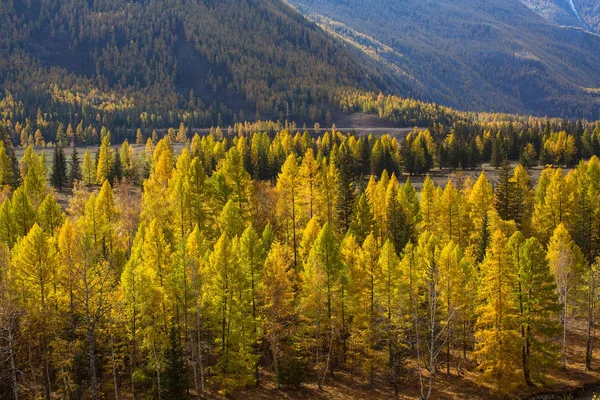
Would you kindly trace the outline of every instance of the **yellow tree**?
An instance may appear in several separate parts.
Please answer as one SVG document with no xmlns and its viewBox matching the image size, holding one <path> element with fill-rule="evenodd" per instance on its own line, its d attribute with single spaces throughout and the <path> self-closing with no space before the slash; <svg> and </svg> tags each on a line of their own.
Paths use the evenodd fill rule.
<svg viewBox="0 0 600 400">
<path fill-rule="evenodd" d="M 15 277 L 14 283 L 22 294 L 23 307 L 28 311 L 28 319 L 26 323 L 29 328 L 30 341 L 41 350 L 40 358 L 43 369 L 40 374 L 43 378 L 46 398 L 49 399 L 51 395 L 50 350 L 49 346 L 53 324 L 56 322 L 55 307 L 56 296 L 55 285 L 56 254 L 50 239 L 37 224 L 34 224 L 29 233 L 20 240 L 13 249 L 12 255 L 13 271 Z"/>
<path fill-rule="evenodd" d="M 291 341 L 296 332 L 297 319 L 294 307 L 294 290 L 293 255 L 291 249 L 287 246 L 275 241 L 267 256 L 264 265 L 264 271 L 261 288 L 261 301 L 260 312 L 264 333 L 272 356 L 277 386 L 281 384 L 301 382 L 301 377 L 296 368 L 301 367 Z"/>
<path fill-rule="evenodd" d="M 103 184 L 105 180 L 109 178 L 112 168 L 114 160 L 110 140 L 110 135 L 107 135 L 102 138 L 102 140 L 98 155 L 98 160 L 96 174 L 96 183 Z M 84 160 L 84 166 L 85 164 L 85 158 Z"/>
<path fill-rule="evenodd" d="M 149 272 L 143 271 L 142 256 L 143 243 L 145 235 L 145 224 L 141 223 L 135 236 L 128 261 L 121 275 L 120 289 L 123 294 L 124 303 L 124 316 L 127 320 L 127 328 L 129 339 L 129 344 L 131 380 L 131 388 L 132 396 L 136 396 L 137 391 L 135 375 L 140 373 L 138 369 L 140 342 L 138 339 L 143 332 L 143 326 L 148 320 L 148 316 L 142 312 L 149 306 L 142 301 L 152 298 L 159 299 L 159 294 L 155 287 L 142 287 L 142 284 L 148 285 L 152 283 L 148 276 Z M 153 290 L 154 296 L 148 296 Z M 159 303 L 156 307 L 160 307 Z"/>
<path fill-rule="evenodd" d="M 380 299 L 378 302 L 383 312 L 383 322 L 379 324 L 378 331 L 388 347 L 388 368 L 390 377 L 394 387 L 395 398 L 399 398 L 399 384 L 402 368 L 405 363 L 408 333 L 410 326 L 411 315 L 410 311 L 411 307 L 409 293 L 409 280 L 402 273 L 400 262 L 393 244 L 389 240 L 384 243 L 378 260 L 380 273 L 376 281 Z"/>
<path fill-rule="evenodd" d="M 16 239 L 17 231 L 18 228 L 14 217 L 10 198 L 5 198 L 0 209 L 0 241 L 6 244 L 11 249 Z"/>
<path fill-rule="evenodd" d="M 47 189 L 47 169 L 45 163 L 45 158 L 43 152 L 41 157 L 34 153 L 33 152 L 27 162 L 26 173 L 23 179 L 23 187 L 27 195 L 34 207 L 38 207 L 46 195 Z"/>
<path fill-rule="evenodd" d="M 35 209 L 28 197 L 23 187 L 19 187 L 13 194 L 12 200 L 11 202 L 12 210 L 11 214 L 14 219 L 16 230 L 16 235 L 23 237 L 27 234 L 35 222 Z"/>
<path fill-rule="evenodd" d="M 484 258 L 490 241 L 489 220 L 489 212 L 493 207 L 495 195 L 485 173 L 483 170 L 478 179 L 475 183 L 469 195 L 469 199 L 472 225 L 474 228 L 471 235 L 471 243 L 476 249 L 479 262 Z"/>
<path fill-rule="evenodd" d="M 411 238 L 411 228 L 407 220 L 407 214 L 400 201 L 399 190 L 400 190 L 397 178 L 393 174 L 386 191 L 386 195 L 385 199 L 386 205 L 385 235 L 383 239 L 392 241 L 397 251 L 402 251 L 405 245 Z"/>
<path fill-rule="evenodd" d="M 37 221 L 47 234 L 52 235 L 57 228 L 63 223 L 65 216 L 60 206 L 52 194 L 48 194 L 40 205 L 37 211 Z"/>
<path fill-rule="evenodd" d="M 515 190 L 513 202 L 513 209 L 512 211 L 517 227 L 527 233 L 531 232 L 531 227 L 533 210 L 534 192 L 532 189 L 531 177 L 528 171 L 519 163 L 515 169 L 511 178 Z"/>
<path fill-rule="evenodd" d="M 100 252 L 107 261 L 114 253 L 116 245 L 116 226 L 118 222 L 118 211 L 115 202 L 114 193 L 108 180 L 105 180 L 95 200 L 94 208 L 97 218 L 97 222 L 94 235 L 98 240 L 97 244 Z"/>
<path fill-rule="evenodd" d="M 6 149 L 3 141 L 0 141 L 0 186 L 12 185 L 14 181 L 14 173 L 17 171 L 14 171 L 9 157 L 6 151 Z"/>
<path fill-rule="evenodd" d="M 300 198 L 300 190 L 301 184 L 300 171 L 295 154 L 290 154 L 282 167 L 281 172 L 278 176 L 276 189 L 279 193 L 279 197 L 277 207 L 277 213 L 280 219 L 280 223 L 284 226 L 287 233 L 285 237 L 289 238 L 288 242 L 291 242 L 294 254 L 294 268 L 297 269 L 298 261 L 298 247 L 297 229 L 302 229 L 298 224 L 298 218 L 299 214 L 298 205 Z"/>
<path fill-rule="evenodd" d="M 241 219 L 245 219 L 248 211 L 248 207 L 250 203 L 250 188 L 251 178 L 247 171 L 245 170 L 243 158 L 239 151 L 235 146 L 227 152 L 219 170 L 222 174 L 230 194 L 230 198 L 234 201 L 238 209 L 238 213 Z"/>
<path fill-rule="evenodd" d="M 166 241 L 162 228 L 159 223 L 155 218 L 146 229 L 140 230 L 144 240 L 137 243 L 136 253 L 125 275 L 128 283 L 124 293 L 135 301 L 136 329 L 139 329 L 142 337 L 141 348 L 146 352 L 148 359 L 148 367 L 155 374 L 157 391 L 161 392 L 163 383 L 163 373 L 165 366 L 165 352 L 168 347 L 168 329 L 170 320 L 174 314 L 176 304 L 173 285 L 173 271 L 170 245 Z"/>
<path fill-rule="evenodd" d="M 82 169 L 82 173 L 83 181 L 85 185 L 90 186 L 96 182 L 96 166 L 94 161 L 89 150 L 90 149 L 86 149 L 83 160 Z"/>
<path fill-rule="evenodd" d="M 434 232 L 436 228 L 437 206 L 438 202 L 436 196 L 435 186 L 429 175 L 426 176 L 420 195 L 420 207 L 421 221 L 420 228 L 421 232 L 425 231 Z"/>
<path fill-rule="evenodd" d="M 398 195 L 401 206 L 405 215 L 405 222 L 407 225 L 411 240 L 416 240 L 418 225 L 421 217 L 420 214 L 420 207 L 418 195 L 411 182 L 410 178 L 408 178 L 405 183 L 400 189 Z"/>
<path fill-rule="evenodd" d="M 96 258 L 92 234 L 82 229 L 78 226 L 74 226 L 67 220 L 60 231 L 58 239 L 58 246 L 61 255 L 60 259 L 68 264 L 61 266 L 69 271 L 68 288 L 77 309 L 82 311 L 85 331 L 88 344 L 88 355 L 91 379 L 91 386 L 93 399 L 99 399 L 99 386 L 97 376 L 96 350 L 97 332 L 103 325 L 105 317 L 112 307 L 111 301 L 116 282 L 116 276 L 107 262 Z"/>
<path fill-rule="evenodd" d="M 199 225 L 205 234 L 210 233 L 211 217 L 207 211 L 208 196 L 207 177 L 201 160 L 198 156 L 191 160 L 189 175 L 189 179 L 188 183 L 189 187 L 189 198 L 188 198 L 191 223 Z"/>
<path fill-rule="evenodd" d="M 435 381 L 435 377 L 439 364 L 439 357 L 444 347 L 446 335 L 446 327 L 443 323 L 442 283 L 440 279 L 440 266 L 439 262 L 440 248 L 439 237 L 426 230 L 420 236 L 416 247 L 412 251 L 412 246 L 405 251 L 403 271 L 409 270 L 410 291 L 412 299 L 413 315 L 413 325 L 415 333 L 415 345 L 417 352 L 417 359 L 421 396 L 424 400 L 431 398 Z M 429 377 L 425 379 L 423 368 L 430 370 Z"/>
<path fill-rule="evenodd" d="M 299 193 L 300 197 L 300 204 L 304 220 L 307 221 L 313 218 L 316 213 L 316 205 L 317 187 L 319 172 L 319 164 L 315 161 L 313 149 L 309 147 L 303 157 L 299 172 L 301 184 Z"/>
<path fill-rule="evenodd" d="M 374 176 L 371 176 L 369 183 L 366 189 L 366 193 L 369 204 L 371 208 L 373 230 L 375 237 L 378 241 L 382 240 L 385 234 L 387 223 L 387 212 L 388 214 L 386 199 L 386 192 L 390 182 L 389 174 L 384 170 L 379 181 L 378 182 Z"/>
<path fill-rule="evenodd" d="M 318 374 L 318 384 L 321 388 L 328 372 L 333 373 L 332 361 L 335 356 L 334 351 L 335 339 L 341 327 L 341 314 L 343 295 L 341 287 L 343 269 L 339 246 L 330 225 L 325 223 L 304 264 L 304 269 L 301 275 L 302 284 L 299 303 L 300 313 L 305 321 L 304 329 L 307 337 L 311 338 L 306 345 L 313 352 Z M 321 351 L 326 351 L 325 355 Z"/>
<path fill-rule="evenodd" d="M 461 205 L 463 201 L 461 194 L 449 180 L 446 185 L 443 194 L 439 200 L 438 211 L 439 209 L 439 223 L 437 224 L 441 234 L 445 242 L 453 241 L 456 243 L 461 243 L 463 231 L 461 224 Z"/>
<path fill-rule="evenodd" d="M 154 219 L 158 220 L 161 227 L 163 227 L 168 237 L 172 237 L 173 223 L 174 219 L 173 214 L 173 207 L 165 207 L 164 199 L 169 198 L 169 182 L 173 174 L 173 159 L 171 150 L 163 138 L 158 144 L 154 152 L 154 160 L 152 171 L 149 178 L 144 183 L 144 190 L 142 198 L 141 220 L 149 224 Z"/>
<path fill-rule="evenodd" d="M 571 227 L 571 213 L 574 208 L 572 186 L 565 177 L 561 168 L 549 171 L 544 171 L 537 189 L 533 217 L 533 225 L 538 237 L 542 243 L 547 243 L 557 226 L 562 223 L 567 227 Z"/>
<path fill-rule="evenodd" d="M 511 385 L 516 382 L 520 365 L 519 361 L 520 339 L 519 340 L 517 306 L 512 295 L 514 285 L 516 281 L 516 271 L 507 248 L 507 238 L 501 231 L 496 231 L 493 235 L 491 244 L 481 267 L 481 278 L 479 290 L 480 305 L 478 310 L 479 316 L 475 328 L 476 346 L 475 357 L 481 363 L 485 378 L 494 382 L 500 387 L 504 384 Z"/>
<path fill-rule="evenodd" d="M 233 241 L 224 233 L 218 240 L 210 257 L 210 273 L 207 288 L 207 294 L 211 299 L 211 312 L 215 334 L 215 341 L 218 348 L 218 360 L 215 366 L 215 382 L 219 384 L 222 392 L 227 395 L 235 388 L 255 383 L 254 370 L 257 360 L 252 348 L 253 342 L 253 327 L 251 302 L 249 301 L 250 281 L 240 268 L 235 254 L 238 249 L 237 238 Z"/>
<path fill-rule="evenodd" d="M 583 270 L 584 260 L 580 250 L 571 237 L 564 224 L 560 223 L 555 229 L 548 246 L 547 258 L 558 289 L 559 297 L 559 301 L 562 307 L 561 320 L 563 329 L 562 342 L 562 368 L 567 369 L 567 351 L 568 313 L 569 307 L 573 301 L 572 295 L 583 277 Z"/>
<path fill-rule="evenodd" d="M 262 241 L 252 226 L 247 226 L 239 240 L 238 253 L 238 260 L 242 275 L 242 284 L 245 295 L 244 301 L 250 304 L 252 323 L 252 332 L 248 335 L 254 336 L 249 340 L 253 341 L 252 345 L 258 348 L 258 333 L 257 329 L 258 319 L 258 294 L 261 290 L 261 284 L 263 272 L 263 265 L 265 261 L 265 254 Z M 255 378 L 258 383 L 259 375 L 258 364 L 255 365 Z M 245 304 L 246 310 L 249 304 Z"/>
<path fill-rule="evenodd" d="M 350 332 L 351 336 L 350 340 L 359 363 L 363 366 L 363 372 L 368 374 L 370 381 L 374 383 L 375 370 L 378 363 L 377 356 L 378 327 L 377 323 L 383 316 L 379 307 L 381 299 L 379 289 L 385 289 L 385 280 L 381 271 L 381 265 L 379 261 L 380 253 L 374 235 L 370 234 L 362 244 L 355 269 L 352 274 L 353 292 L 353 298 L 356 303 L 353 309 L 353 325 Z M 382 278 L 384 282 L 380 282 Z"/>
<path fill-rule="evenodd" d="M 515 297 L 518 303 L 519 319 L 521 342 L 521 353 L 523 377 L 526 383 L 531 386 L 535 385 L 534 381 L 544 381 L 547 367 L 553 365 L 558 359 L 558 347 L 556 343 L 557 336 L 560 332 L 560 327 L 555 317 L 560 311 L 558 300 L 556 284 L 550 270 L 544 249 L 536 238 L 525 239 L 521 232 L 516 232 L 510 239 L 508 243 L 509 250 L 518 273 L 518 284 L 515 288 Z"/>
<path fill-rule="evenodd" d="M 327 223 L 333 227 L 336 223 L 336 213 L 338 201 L 337 189 L 338 171 L 334 163 L 327 164 L 326 160 L 324 158 L 319 169 L 319 174 L 317 184 L 317 215 L 321 223 Z"/>
<path fill-rule="evenodd" d="M 202 338 L 208 330 L 206 322 L 207 299 L 205 295 L 208 266 L 206 258 L 208 247 L 206 240 L 197 224 L 194 229 L 187 239 L 186 250 L 187 257 L 186 274 L 189 280 L 189 288 L 190 290 L 188 306 L 193 316 L 193 324 L 188 335 L 191 351 L 192 366 L 194 377 L 194 385 L 197 392 L 203 395 L 205 388 L 205 366 L 204 357 L 205 349 L 209 346 Z"/>
<path fill-rule="evenodd" d="M 446 318 L 443 323 L 445 327 L 446 361 L 446 371 L 450 375 L 451 351 L 458 334 L 458 328 L 459 316 L 461 312 L 461 306 L 460 291 L 466 289 L 461 287 L 463 274 L 461 262 L 462 258 L 462 252 L 459 245 L 450 240 L 442 249 L 439 256 L 439 277 L 442 306 L 442 317 Z"/>
</svg>

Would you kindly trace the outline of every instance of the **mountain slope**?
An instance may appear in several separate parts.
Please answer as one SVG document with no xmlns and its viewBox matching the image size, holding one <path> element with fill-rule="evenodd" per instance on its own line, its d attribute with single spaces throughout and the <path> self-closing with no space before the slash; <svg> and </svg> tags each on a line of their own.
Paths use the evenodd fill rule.
<svg viewBox="0 0 600 400">
<path fill-rule="evenodd" d="M 591 30 L 595 32 L 600 34 L 600 2 L 596 0 L 572 0 L 581 17 L 586 23 Z"/>
<path fill-rule="evenodd" d="M 525 5 L 549 21 L 555 24 L 560 25 L 586 28 L 587 24 L 582 19 L 572 0 L 521 0 Z"/>
<path fill-rule="evenodd" d="M 324 119 L 330 91 L 346 87 L 385 91 L 386 85 L 374 69 L 364 66 L 342 45 L 281 1 L 263 0 L 85 0 L 15 0 L 0 3 L 0 88 L 10 90 L 17 99 L 24 101 L 27 114 L 34 116 L 37 108 L 60 115 L 105 119 L 112 124 L 133 126 L 136 122 L 160 127 L 184 120 L 192 125 L 210 126 L 220 122 L 230 123 L 238 119 L 253 119 L 257 111 L 265 117 L 277 117 L 288 111 L 301 121 Z"/>
<path fill-rule="evenodd" d="M 307 16 L 389 66 L 392 70 L 409 77 L 422 94 L 422 98 L 462 109 L 536 114 L 541 115 L 598 117 L 600 106 L 598 96 L 600 85 L 600 36 L 571 28 L 562 28 L 548 22 L 517 0 L 410 0 L 392 1 L 362 0 L 291 0 L 293 4 Z"/>
</svg>

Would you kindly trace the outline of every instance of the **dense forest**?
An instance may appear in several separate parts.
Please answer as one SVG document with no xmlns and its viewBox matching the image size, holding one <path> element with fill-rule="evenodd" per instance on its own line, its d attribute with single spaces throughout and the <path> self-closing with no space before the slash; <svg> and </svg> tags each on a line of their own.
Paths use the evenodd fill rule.
<svg viewBox="0 0 600 400">
<path fill-rule="evenodd" d="M 502 393 L 519 387 L 547 385 L 546 370 L 569 365 L 572 320 L 588 323 L 586 366 L 592 368 L 597 311 L 600 226 L 600 124 L 482 116 L 478 123 L 454 122 L 450 133 L 433 123 L 431 130 L 415 130 L 403 142 L 386 135 L 361 137 L 336 131 L 292 134 L 277 123 L 238 124 L 226 132 L 216 127 L 207 136 L 194 135 L 183 125 L 162 135 L 138 129 L 135 148 L 126 141 L 119 147 L 112 146 L 110 129 L 99 128 L 100 147 L 96 153 L 68 145 L 77 143 L 76 128 L 58 129 L 56 144 L 36 143 L 36 135 L 24 137 L 23 144 L 13 146 L 14 125 L 4 122 L 0 148 L 1 195 L 0 218 L 0 393 L 9 398 L 126 398 L 182 399 L 190 397 L 235 396 L 238 390 L 268 380 L 280 387 L 296 387 L 311 381 L 325 388 L 341 370 L 377 385 L 392 387 L 398 397 L 405 381 L 419 385 L 423 400 L 434 397 L 439 372 L 460 374 L 472 365 L 481 372 L 481 378 Z M 427 176 L 421 188 L 413 187 L 409 175 L 425 174 L 432 169 L 477 169 L 483 161 L 498 166 L 498 179 L 490 181 L 484 172 L 476 179 L 451 180 L 440 186 Z M 527 168 L 547 164 L 535 186 Z M 521 160 L 514 169 L 507 160 Z"/>
<path fill-rule="evenodd" d="M 7 90 L 23 105 L 25 115 L 33 120 L 39 107 L 47 112 L 49 118 L 68 122 L 101 123 L 112 128 L 145 126 L 158 127 L 176 126 L 182 122 L 195 127 L 208 127 L 261 118 L 278 118 L 290 113 L 297 120 L 326 122 L 330 92 L 345 88 L 385 90 L 387 85 L 375 69 L 360 62 L 342 45 L 284 3 L 260 0 L 210 1 L 171 0 L 167 1 L 57 1 L 36 1 L 14 0 L 0 4 L 0 89 Z"/>
<path fill-rule="evenodd" d="M 440 397 L 442 377 L 457 377 L 456 396 L 460 397 L 465 374 L 477 390 L 499 396 L 552 390 L 554 371 L 593 370 L 599 365 L 596 338 L 600 293 L 600 131 L 598 93 L 598 37 L 583 31 L 551 26 L 516 0 L 465 0 L 393 4 L 385 14 L 377 1 L 302 0 L 329 7 L 334 3 L 379 19 L 365 23 L 369 35 L 324 16 L 315 25 L 283 0 L 7 0 L 0 3 L 0 399 L 144 399 L 251 398 L 261 386 L 269 389 L 265 399 L 313 388 L 321 393 L 347 377 L 367 393 L 382 388 L 388 397 L 418 396 L 423 400 Z M 380 123 L 373 131 L 381 133 L 387 126 L 409 127 L 401 133 L 360 135 L 339 130 L 335 122 L 353 120 L 347 115 L 366 116 Z M 596 7 L 587 0 L 575 0 L 587 24 L 597 26 Z M 560 116 L 570 119 L 485 113 L 483 109 Z M 460 106 L 472 111 L 460 111 L 440 104 Z"/>
</svg>

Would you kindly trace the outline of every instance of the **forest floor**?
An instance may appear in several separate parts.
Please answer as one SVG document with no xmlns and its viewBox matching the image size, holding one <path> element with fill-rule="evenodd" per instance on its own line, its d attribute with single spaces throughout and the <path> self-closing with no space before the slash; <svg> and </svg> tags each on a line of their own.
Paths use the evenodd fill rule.
<svg viewBox="0 0 600 400">
<path fill-rule="evenodd" d="M 573 328 L 568 335 L 568 366 L 566 371 L 557 366 L 549 370 L 546 375 L 547 383 L 544 387 L 528 388 L 523 385 L 509 392 L 499 391 L 494 387 L 481 382 L 481 373 L 473 362 L 466 363 L 459 376 L 455 367 L 451 368 L 450 375 L 446 374 L 445 367 L 437 375 L 433 391 L 432 399 L 466 399 L 481 400 L 496 399 L 507 400 L 526 399 L 538 394 L 558 394 L 557 398 L 570 399 L 572 393 L 584 386 L 600 384 L 600 351 L 596 351 L 592 371 L 586 371 L 585 364 L 586 324 L 584 319 L 570 321 Z M 375 385 L 371 385 L 366 378 L 352 377 L 349 373 L 340 371 L 335 373 L 335 379 L 327 378 L 322 390 L 317 387 L 316 376 L 307 376 L 307 382 L 298 389 L 276 389 L 273 374 L 263 373 L 261 386 L 241 389 L 233 393 L 230 398 L 235 399 L 272 400 L 276 399 L 295 400 L 307 399 L 324 400 L 361 400 L 394 399 L 393 390 L 383 374 L 377 376 Z M 401 383 L 400 390 L 400 399 L 417 399 L 420 395 L 419 379 L 415 364 L 416 360 L 410 359 L 407 367 L 409 372 Z"/>
</svg>

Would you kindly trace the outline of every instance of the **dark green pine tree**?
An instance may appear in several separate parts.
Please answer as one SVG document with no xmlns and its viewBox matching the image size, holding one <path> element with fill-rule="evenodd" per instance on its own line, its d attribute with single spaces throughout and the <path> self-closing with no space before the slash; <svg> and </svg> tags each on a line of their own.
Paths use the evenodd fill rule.
<svg viewBox="0 0 600 400">
<path fill-rule="evenodd" d="M 498 168 L 507 160 L 508 156 L 505 146 L 504 140 L 501 134 L 499 132 L 495 138 L 493 142 L 491 158 L 491 164 L 493 167 Z"/>
<path fill-rule="evenodd" d="M 184 361 L 182 357 L 182 350 L 179 335 L 176 328 L 172 325 L 169 336 L 170 346 L 166 353 L 166 364 L 164 382 L 162 390 L 161 399 L 166 400 L 181 400 L 188 399 L 188 388 L 187 369 Z"/>
<path fill-rule="evenodd" d="M 108 178 L 111 185 L 117 182 L 121 181 L 121 180 L 123 176 L 123 171 L 122 164 L 120 158 L 120 154 L 117 152 Z"/>
<path fill-rule="evenodd" d="M 450 165 L 448 150 L 443 142 L 439 142 L 437 147 L 438 157 L 438 165 L 440 169 L 443 169 L 449 167 Z"/>
<path fill-rule="evenodd" d="M 56 143 L 61 146 L 63 146 L 66 140 L 65 135 L 64 127 L 62 123 L 59 123 L 56 133 Z"/>
<path fill-rule="evenodd" d="M 491 234 L 489 226 L 488 214 L 486 213 L 481 223 L 480 230 L 481 228 L 481 239 L 477 246 L 477 262 L 480 263 L 485 259 L 486 253 L 491 240 Z"/>
<path fill-rule="evenodd" d="M 503 220 L 513 220 L 516 218 L 514 205 L 516 194 L 516 185 L 511 179 L 512 176 L 510 164 L 505 160 L 502 165 L 499 175 L 499 181 L 495 191 L 495 207 L 498 213 Z"/>
<path fill-rule="evenodd" d="M 350 230 L 355 236 L 358 243 L 362 243 L 373 229 L 373 216 L 365 193 L 363 192 L 356 203 L 350 226 Z"/>
<path fill-rule="evenodd" d="M 423 150 L 424 157 L 425 163 L 422 170 L 419 171 L 419 173 L 426 173 L 430 171 L 434 166 L 434 161 L 433 154 L 431 154 L 427 145 L 427 143 L 424 137 L 421 137 L 420 142 L 420 144 Z"/>
<path fill-rule="evenodd" d="M 348 230 L 351 220 L 351 216 L 354 208 L 355 198 L 355 190 L 353 169 L 354 167 L 355 161 L 349 148 L 345 142 L 340 146 L 337 158 L 337 165 L 339 170 L 338 189 L 339 201 L 338 208 L 338 212 L 340 219 L 340 224 L 344 231 Z"/>
<path fill-rule="evenodd" d="M 59 144 L 55 145 L 54 153 L 51 176 L 51 180 L 52 184 L 57 190 L 61 191 L 67 184 L 67 164 L 64 152 L 62 147 Z"/>
<path fill-rule="evenodd" d="M 412 175 L 416 172 L 414 165 L 414 156 L 412 150 L 412 135 L 409 135 L 406 139 L 401 142 L 400 149 L 401 157 L 403 162 L 403 166 L 405 171 Z"/>
<path fill-rule="evenodd" d="M 72 151 L 71 158 L 69 174 L 69 182 L 72 186 L 74 182 L 82 179 L 81 164 L 77 149 L 78 148 L 74 146 Z"/>
<path fill-rule="evenodd" d="M 398 199 L 398 189 L 394 186 L 388 190 L 386 197 L 386 201 L 388 204 L 387 211 L 388 231 L 388 235 L 391 240 L 394 247 L 398 253 L 401 253 L 410 238 L 410 227 L 407 223 L 405 214 L 403 208 Z"/>
<path fill-rule="evenodd" d="M 5 150 L 10 160 L 12 172 L 12 186 L 14 190 L 19 186 L 20 182 L 19 165 L 12 140 L 7 130 L 2 136 L 2 140 L 4 143 Z"/>
<path fill-rule="evenodd" d="M 480 154 L 479 149 L 478 149 L 474 139 L 469 140 L 468 157 L 468 167 L 473 170 L 479 166 L 480 164 Z M 465 168 L 467 167 L 465 164 Z"/>
</svg>

